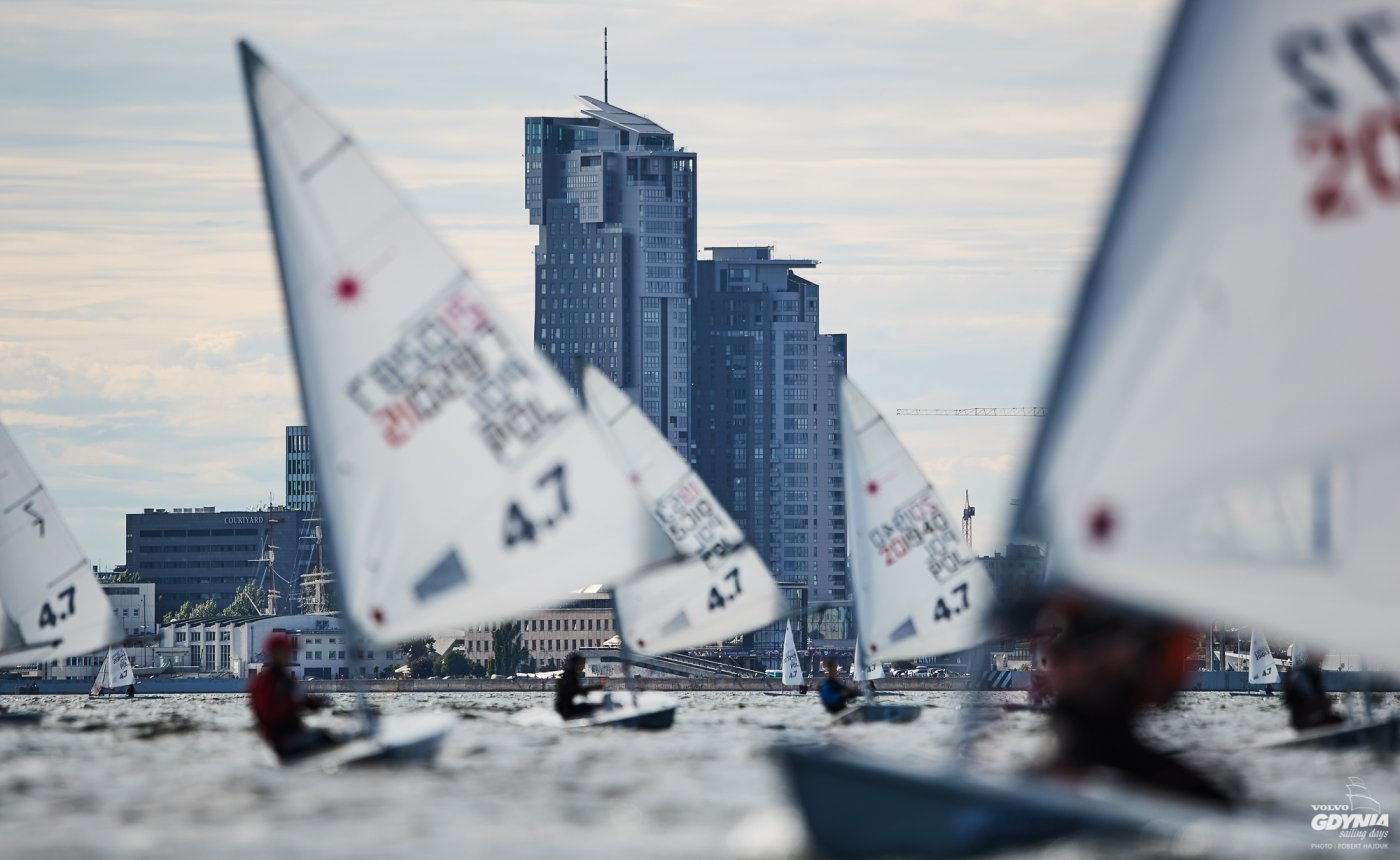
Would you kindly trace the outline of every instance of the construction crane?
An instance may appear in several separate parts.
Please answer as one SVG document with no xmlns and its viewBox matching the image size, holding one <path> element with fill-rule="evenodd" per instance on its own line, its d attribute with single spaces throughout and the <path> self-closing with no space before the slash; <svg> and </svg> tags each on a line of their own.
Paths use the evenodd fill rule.
<svg viewBox="0 0 1400 860">
<path fill-rule="evenodd" d="M 991 417 L 1044 417 L 1046 413 L 1045 407 L 1033 406 L 1031 407 L 1015 407 L 1007 408 L 981 407 L 954 409 L 926 409 L 904 408 L 895 410 L 897 415 L 918 416 L 968 416 Z"/>
</svg>

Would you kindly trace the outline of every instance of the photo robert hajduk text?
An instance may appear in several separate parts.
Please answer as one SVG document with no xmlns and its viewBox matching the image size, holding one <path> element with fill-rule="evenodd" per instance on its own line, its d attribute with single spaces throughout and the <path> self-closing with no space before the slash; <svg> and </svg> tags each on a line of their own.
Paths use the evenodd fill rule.
<svg viewBox="0 0 1400 860">
<path fill-rule="evenodd" d="M 1311 826 L 1318 840 L 1310 844 L 1313 850 L 1328 850 L 1389 851 L 1389 814 L 1383 811 L 1379 802 L 1372 796 L 1360 777 L 1348 777 L 1341 802 L 1312 804 Z"/>
</svg>

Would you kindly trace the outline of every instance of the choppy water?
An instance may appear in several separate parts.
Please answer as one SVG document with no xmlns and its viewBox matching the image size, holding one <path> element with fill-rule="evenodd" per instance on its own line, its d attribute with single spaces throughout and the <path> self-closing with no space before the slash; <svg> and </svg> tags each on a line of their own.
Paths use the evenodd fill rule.
<svg viewBox="0 0 1400 860">
<path fill-rule="evenodd" d="M 550 703 L 546 694 L 450 694 L 372 695 L 385 712 L 438 707 L 461 715 L 436 768 L 339 773 L 277 768 L 253 731 L 244 696 L 192 695 L 92 702 L 80 696 L 6 697 L 4 707 L 45 711 L 39 727 L 0 727 L 0 856 L 29 858 L 142 857 L 533 857 L 748 858 L 806 856 L 797 819 L 767 752 L 774 743 L 816 739 L 837 742 L 910 763 L 946 762 L 959 713 L 968 714 L 973 693 L 912 693 L 902 699 L 928 706 L 919 722 L 902 726 L 875 725 L 832 728 L 813 697 L 789 700 L 752 693 L 679 693 L 682 704 L 675 727 L 667 732 L 575 731 L 515 725 L 511 713 Z M 1383 809 L 1400 812 L 1400 774 L 1365 753 L 1253 752 L 1249 745 L 1285 724 L 1278 701 L 1187 693 L 1176 706 L 1152 716 L 1148 731 L 1217 773 L 1233 773 L 1240 792 L 1257 801 L 1279 805 L 1306 825 L 1312 803 L 1342 803 L 1347 777 L 1361 776 Z M 1008 770 L 1041 756 L 1048 747 L 1040 715 L 980 707 L 974 767 Z M 342 696 L 332 720 L 348 730 L 350 697 Z M 1096 853 L 1090 846 L 1060 846 L 1056 856 Z M 1019 694 L 979 694 L 980 702 L 1019 700 Z M 1385 708 L 1398 708 L 1397 697 L 1386 696 Z"/>
</svg>

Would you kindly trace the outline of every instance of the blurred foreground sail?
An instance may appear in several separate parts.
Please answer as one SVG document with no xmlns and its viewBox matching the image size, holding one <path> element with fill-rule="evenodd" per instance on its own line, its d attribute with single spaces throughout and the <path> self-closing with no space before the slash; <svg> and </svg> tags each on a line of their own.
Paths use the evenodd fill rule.
<svg viewBox="0 0 1400 860">
<path fill-rule="evenodd" d="M 1146 607 L 1198 617 L 1238 616 L 1393 665 L 1400 659 L 1400 578 L 1394 572 L 1394 524 L 1400 520 L 1400 336 L 1400 243 L 1400 2 L 1271 0 L 1184 4 L 1079 302 L 1022 494 L 1023 531 L 1050 542 L 1066 579 Z"/>
<path fill-rule="evenodd" d="M 0 661 L 0 666 L 36 664 L 90 653 L 124 639 L 124 632 L 86 557 L 6 428 L 0 426 Z"/>
<path fill-rule="evenodd" d="M 841 422 L 846 494 L 852 539 L 851 562 L 859 636 L 855 662 L 867 666 L 890 660 L 949 653 L 973 647 L 984 639 L 983 622 L 994 598 L 986 571 L 958 532 L 946 506 L 891 429 L 852 381 L 841 379 Z"/>
<path fill-rule="evenodd" d="M 642 411 L 596 367 L 586 367 L 582 378 L 588 413 L 629 473 L 629 478 L 686 561 L 653 571 L 612 591 L 623 637 L 630 648 L 642 653 L 662 653 L 730 639 L 787 615 L 791 610 L 760 555 L 745 539 L 743 533 L 695 472 L 671 447 Z"/>
<path fill-rule="evenodd" d="M 354 623 L 378 640 L 400 639 L 439 627 L 493 621 L 538 607 L 586 583 L 621 581 L 675 555 L 670 543 L 645 510 L 567 388 L 545 361 L 509 326 L 497 307 L 344 133 L 244 44 L 240 48 L 307 419 L 314 441 L 318 481 L 347 610 Z"/>
</svg>

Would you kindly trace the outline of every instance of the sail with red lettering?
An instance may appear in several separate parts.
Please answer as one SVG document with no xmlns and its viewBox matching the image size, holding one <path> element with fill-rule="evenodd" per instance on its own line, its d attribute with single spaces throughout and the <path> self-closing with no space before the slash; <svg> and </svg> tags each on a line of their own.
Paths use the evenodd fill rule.
<svg viewBox="0 0 1400 860">
<path fill-rule="evenodd" d="M 346 610 L 355 624 L 376 640 L 396 641 L 439 628 L 500 620 L 541 606 L 587 583 L 624 581 L 646 568 L 670 563 L 675 551 L 636 496 L 563 381 L 366 157 L 353 139 L 243 43 L 241 49 L 246 89 L 324 511 Z"/>
<path fill-rule="evenodd" d="M 993 600 L 990 578 L 961 535 L 948 508 L 886 422 L 854 383 L 843 377 L 840 390 L 843 458 L 851 540 L 851 574 L 859 635 L 855 661 L 866 666 L 889 660 L 953 653 L 972 647 L 984 640 L 983 624 Z"/>
<path fill-rule="evenodd" d="M 1400 388 L 1394 377 L 1400 362 L 1400 244 L 1400 3 L 1377 0 L 1184 3 L 1093 261 L 1086 276 L 1021 497 L 1024 533 L 1049 542 L 1064 580 L 1143 607 L 1188 617 L 1238 617 L 1390 665 L 1400 661 L 1400 626 L 1394 624 L 1400 581 L 1394 574 L 1393 529 L 1400 513 Z"/>
</svg>

